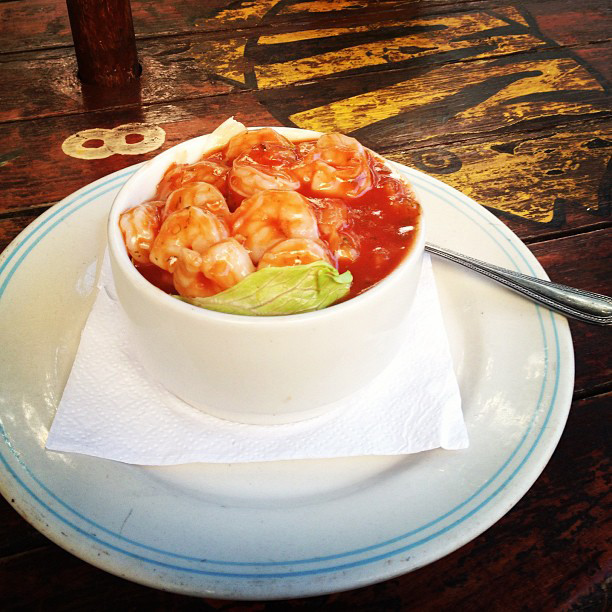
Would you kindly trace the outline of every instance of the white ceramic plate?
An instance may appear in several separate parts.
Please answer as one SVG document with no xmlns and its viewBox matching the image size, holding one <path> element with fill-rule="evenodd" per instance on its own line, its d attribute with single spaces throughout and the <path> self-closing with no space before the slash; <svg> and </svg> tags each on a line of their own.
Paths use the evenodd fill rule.
<svg viewBox="0 0 612 612">
<path fill-rule="evenodd" d="M 199 464 L 147 469 L 81 455 L 46 452 L 44 445 L 92 301 L 94 282 L 105 246 L 105 219 L 115 193 L 137 167 L 132 167 L 90 184 L 53 207 L 26 229 L 0 258 L 0 344 L 1 492 L 28 521 L 57 544 L 98 567 L 135 581 L 176 592 L 232 599 L 275 599 L 320 594 L 358 587 L 413 570 L 452 552 L 491 526 L 519 500 L 543 470 L 561 435 L 570 405 L 573 383 L 573 351 L 566 321 L 481 277 L 447 262 L 434 262 L 444 316 L 460 385 L 471 444 L 467 451 L 434 451 L 403 457 L 379 457 L 225 465 Z M 546 276 L 528 249 L 497 219 L 473 201 L 435 179 L 405 168 L 426 209 L 429 240 L 524 273 Z"/>
</svg>

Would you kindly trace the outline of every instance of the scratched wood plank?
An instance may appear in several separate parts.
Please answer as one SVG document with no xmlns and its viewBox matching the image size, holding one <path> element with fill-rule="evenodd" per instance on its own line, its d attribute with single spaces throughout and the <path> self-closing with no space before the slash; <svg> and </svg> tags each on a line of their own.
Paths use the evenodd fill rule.
<svg viewBox="0 0 612 612">
<path fill-rule="evenodd" d="M 409 19 L 432 15 L 449 15 L 469 7 L 487 9 L 498 16 L 505 15 L 518 23 L 529 25 L 519 11 L 525 6 L 536 11 L 538 15 L 568 16 L 566 21 L 570 23 L 575 12 L 575 3 L 570 0 L 549 0 L 536 3 L 515 2 L 503 0 L 494 3 L 471 0 L 448 2 L 444 0 L 430 0 L 426 3 L 415 0 L 402 1 L 330 0 L 299 1 L 295 0 L 264 0 L 259 2 L 216 0 L 203 4 L 195 0 L 172 3 L 160 3 L 153 0 L 133 0 L 132 7 L 137 38 L 174 35 L 189 32 L 195 33 L 257 28 L 263 24 L 274 27 L 301 30 L 316 26 L 328 27 L 332 16 L 334 25 L 366 23 L 392 16 Z M 64 0 L 30 0 L 26 2 L 12 2 L 0 3 L 0 22 L 4 26 L 0 32 L 0 51 L 19 51 L 67 46 L 72 44 Z M 581 34 L 574 35 L 574 40 L 589 41 L 593 27 L 605 27 L 606 5 L 605 0 L 590 0 L 590 9 L 580 21 L 583 26 L 574 29 Z"/>
<path fill-rule="evenodd" d="M 302 27 L 306 24 L 327 21 L 331 12 L 335 21 L 349 20 L 353 21 L 361 15 L 365 21 L 375 15 L 400 13 L 407 15 L 448 11 L 448 3 L 444 0 L 430 0 L 425 7 L 418 1 L 379 0 L 367 2 L 350 0 L 318 1 L 272 0 L 245 1 L 237 0 L 208 0 L 205 4 L 198 0 L 184 0 L 180 2 L 159 2 L 155 0 L 132 0 L 131 4 L 135 30 L 137 38 L 161 35 L 165 36 L 189 32 L 246 29 L 258 26 L 264 20 L 269 23 Z M 19 51 L 71 45 L 72 39 L 64 0 L 28 0 L 28 2 L 14 2 L 0 3 L 0 22 L 4 26 L 0 32 L 0 49 L 4 51 Z M 459 0 L 454 5 L 479 4 L 471 0 Z"/>
<path fill-rule="evenodd" d="M 354 134 L 378 150 L 390 149 L 401 140 L 431 138 L 456 140 L 467 134 L 479 134 L 493 126 L 497 130 L 528 122 L 557 121 L 558 116 L 579 116 L 596 114 L 609 105 L 609 99 L 604 85 L 571 57 L 552 54 L 540 54 L 526 58 L 513 56 L 484 63 L 472 61 L 466 66 L 453 63 L 436 66 L 422 64 L 418 70 L 389 70 L 383 75 L 361 75 L 361 79 L 342 79 L 331 87 L 321 87 L 320 83 L 286 92 L 260 91 L 257 96 L 281 122 L 325 130 L 336 129 Z M 176 69 L 176 50 L 161 50 L 161 56 L 169 55 L 165 70 L 158 65 L 151 69 L 160 76 L 156 81 L 144 79 L 142 90 L 124 94 L 124 104 L 137 104 L 147 99 L 191 95 L 218 94 L 228 87 L 208 81 L 191 81 L 198 69 Z M 443 31 L 443 43 L 467 36 L 470 43 L 469 51 L 479 57 L 480 47 L 473 35 L 499 30 L 498 22 L 484 19 L 481 14 L 455 15 Z M 229 46 L 214 44 L 216 58 L 204 49 L 190 53 L 199 63 L 227 78 L 233 77 L 226 60 L 235 68 L 245 49 L 232 38 Z M 262 37 L 261 51 L 251 53 L 261 59 L 258 70 L 271 67 L 263 59 L 280 55 L 278 45 L 311 42 L 313 35 L 318 42 L 327 30 L 319 30 Z M 81 100 L 73 74 L 65 74 L 65 78 L 55 80 L 56 104 L 70 111 L 78 110 Z M 559 224 L 559 214 L 547 203 L 525 208 L 523 216 L 542 222 Z M 40 99 L 27 79 L 28 88 L 14 88 L 26 95 L 27 100 L 16 101 L 13 106 L 28 108 L 29 101 Z M 365 44 L 354 38 L 352 42 L 366 54 L 376 55 L 380 40 L 370 40 Z M 278 78 L 262 73 L 251 73 L 263 87 L 279 86 Z M 113 106 L 117 103 L 93 92 L 88 98 L 100 106 Z M 288 76 L 280 85 L 296 77 L 290 62 L 272 62 L 275 67 L 282 66 Z M 398 45 L 399 60 L 391 66 L 404 63 L 403 53 L 419 61 L 419 51 L 407 53 Z M 350 73 L 352 64 L 343 56 L 338 59 L 337 70 Z M 321 91 L 342 98 L 320 105 Z M 503 210 L 513 213 L 511 198 L 497 200 Z M 497 53 L 515 36 L 506 31 L 503 45 L 494 45 Z M 450 180 L 461 187 L 471 188 L 461 182 L 461 172 Z M 503 18 L 518 23 L 517 16 L 505 10 Z M 309 54 L 308 48 L 299 50 L 297 62 Z M 423 27 L 440 27 L 439 23 L 429 20 Z M 253 66 L 243 66 L 244 81 Z M 364 32 L 351 33 L 352 37 L 372 33 L 366 27 Z M 77 100 L 72 110 L 66 100 Z M 558 174 L 560 169 L 553 167 L 546 170 Z M 295 108 L 306 104 L 310 107 L 302 111 Z M 352 95 L 356 88 L 368 92 Z M 342 38 L 341 30 L 335 28 L 336 36 Z M 179 59 L 186 59 L 179 46 Z M 440 61 L 438 54 L 428 61 Z M 487 170 L 489 166 L 481 164 L 480 171 Z M 16 69 L 12 73 L 23 74 L 27 72 Z M 289 54 L 297 52 L 291 45 Z M 219 51 L 223 60 L 219 66 Z M 457 91 L 459 78 L 462 88 Z M 445 51 L 441 56 L 448 61 Z"/>
<path fill-rule="evenodd" d="M 612 15 L 609 2 L 605 0 L 590 0 L 582 6 L 575 3 L 568 3 L 564 0 L 548 0 L 544 3 L 537 0 L 527 0 L 521 3 L 538 21 L 540 28 L 546 35 L 555 37 L 559 42 L 569 45 L 579 44 L 587 36 L 592 36 L 595 21 L 600 25 L 594 29 L 600 32 L 601 39 L 609 38 L 612 27 Z"/>
<path fill-rule="evenodd" d="M 327 76 L 360 67 L 362 72 L 370 68 L 391 68 L 427 56 L 431 65 L 455 59 L 495 54 L 504 54 L 544 47 L 547 43 L 529 32 L 525 26 L 508 23 L 508 18 L 495 16 L 479 11 L 455 16 L 450 23 L 445 18 L 433 17 L 410 21 L 391 20 L 344 28 L 327 28 L 279 34 L 265 27 L 254 36 L 222 38 L 218 33 L 208 36 L 194 35 L 140 41 L 139 54 L 144 69 L 137 95 L 143 103 L 218 93 L 223 87 L 210 81 L 215 77 L 228 81 L 237 86 L 264 89 Z M 0 63 L 0 78 L 13 84 L 0 101 L 0 121 L 87 110 L 87 101 L 93 101 L 97 108 L 135 103 L 134 95 L 128 90 L 113 91 L 113 100 L 96 92 L 84 98 L 76 74 L 76 62 L 71 47 L 49 51 L 5 55 Z"/>
<path fill-rule="evenodd" d="M 299 89 L 277 109 L 283 120 L 306 126 L 314 123 L 349 131 L 391 121 L 398 115 L 439 112 L 441 106 L 480 102 L 479 113 L 488 113 L 491 105 L 509 101 L 517 90 L 524 96 L 554 91 L 570 113 L 582 91 L 603 90 L 605 86 L 576 61 L 575 57 L 543 37 L 539 30 L 514 8 L 494 12 L 481 10 L 454 13 L 450 16 L 436 16 L 383 20 L 361 25 L 282 32 L 265 23 L 254 33 L 237 37 L 219 33 L 142 40 L 138 46 L 144 72 L 140 84 L 104 95 L 102 89 L 82 88 L 76 77 L 76 65 L 71 48 L 5 55 L 0 58 L 0 78 L 14 84 L 0 100 L 0 121 L 9 120 L 217 94 L 234 88 L 263 90 L 312 81 L 314 86 Z M 476 59 L 508 56 L 528 52 L 525 58 L 485 65 L 471 62 Z M 350 82 L 321 84 L 319 80 L 350 74 Z M 479 94 L 492 97 L 487 104 L 470 94 L 474 86 L 479 86 Z M 461 90 L 456 77 L 466 70 L 468 84 Z M 609 49 L 596 45 L 588 50 L 604 57 Z M 384 71 L 386 76 L 366 80 L 371 71 Z M 523 104 L 518 111 L 529 112 L 529 105 Z M 570 75 L 560 85 L 560 75 Z"/>
<path fill-rule="evenodd" d="M 494 3 L 474 0 L 429 0 L 425 3 L 414 0 L 310 0 L 263 0 L 258 2 L 221 0 L 210 0 L 204 5 L 197 0 L 185 0 L 179 3 L 160 3 L 153 0 L 132 0 L 132 9 L 137 37 L 178 34 L 186 32 L 208 32 L 256 27 L 263 23 L 281 26 L 291 25 L 296 29 L 306 29 L 309 24 L 325 24 L 333 15 L 334 25 L 358 20 L 371 21 L 374 15 L 377 20 L 387 15 L 402 15 L 412 17 L 436 14 L 452 14 L 467 7 L 488 9 L 498 15 L 505 14 L 520 22 L 526 22 L 519 12 L 524 6 L 537 15 L 553 21 L 552 30 L 564 22 L 573 29 L 573 41 L 582 40 L 581 35 L 591 36 L 588 32 L 598 23 L 605 28 L 601 22 L 608 17 L 606 0 L 590 0 L 588 11 L 581 7 L 580 18 L 576 20 L 576 4 L 570 0 L 539 0 L 535 2 L 500 0 Z M 4 52 L 71 45 L 71 38 L 64 0 L 29 0 L 25 2 L 0 2 L 0 21 L 4 26 L 0 36 L 0 50 Z"/>
<path fill-rule="evenodd" d="M 553 39 L 562 45 L 572 47 L 572 51 L 576 56 L 596 70 L 610 83 L 612 79 L 612 66 L 611 55 L 594 52 L 594 48 L 581 46 L 585 35 L 589 37 L 591 42 L 609 40 L 612 29 L 612 13 L 609 2 L 605 0 L 596 0 L 580 5 L 574 3 L 569 5 L 563 0 L 551 0 L 545 3 L 531 0 L 523 4 L 536 21 L 543 36 Z"/>
<path fill-rule="evenodd" d="M 602 82 L 612 83 L 612 64 L 609 53 L 600 53 L 601 49 L 597 44 L 593 44 L 583 47 L 573 47 L 572 52 L 582 60 L 589 68 L 590 72 L 597 72 L 601 77 Z"/>
<path fill-rule="evenodd" d="M 12 84 L 10 91 L 6 91 L 0 101 L 0 122 L 84 112 L 100 109 L 125 107 L 190 98 L 212 96 L 238 90 L 236 86 L 217 79 L 202 56 L 206 48 L 216 47 L 215 41 L 207 41 L 202 45 L 192 38 L 177 37 L 169 39 L 164 38 L 142 41 L 139 45 L 139 58 L 144 71 L 138 82 L 129 84 L 118 90 L 109 90 L 91 85 L 84 85 L 77 78 L 76 58 L 71 48 L 67 48 L 37 53 L 15 54 L 0 61 L 0 78 L 3 82 Z"/>
<path fill-rule="evenodd" d="M 297 41 L 298 46 L 289 45 L 294 55 L 299 49 L 301 57 L 293 61 L 264 63 L 265 58 L 280 57 L 279 47 L 287 49 L 280 34 L 260 37 L 258 51 L 244 51 L 252 39 L 245 37 L 212 40 L 198 36 L 164 38 L 140 41 L 139 52 L 143 72 L 139 83 L 129 88 L 106 93 L 100 88 L 82 86 L 76 76 L 76 60 L 71 49 L 61 49 L 37 53 L 6 55 L 0 63 L 0 79 L 13 85 L 0 99 L 0 121 L 32 118 L 60 114 L 68 114 L 107 107 L 115 107 L 213 95 L 239 89 L 267 89 L 315 79 L 320 80 L 340 72 L 359 70 L 362 81 L 369 70 L 391 70 L 428 55 L 428 62 L 419 61 L 421 69 L 461 57 L 513 54 L 522 51 L 547 47 L 546 43 L 530 35 L 491 37 L 484 33 L 481 39 L 433 44 L 426 50 L 404 44 L 409 39 L 413 39 L 412 26 L 392 26 L 395 32 L 406 32 L 403 37 L 388 40 L 383 27 L 363 26 L 361 32 L 353 32 L 343 39 L 345 47 L 333 52 L 311 55 L 310 39 Z M 486 29 L 480 14 L 468 14 L 470 30 L 480 27 Z M 444 30 L 445 39 L 454 38 L 458 31 Z M 358 43 L 372 34 L 377 35 L 367 43 Z M 431 33 L 420 33 L 420 38 Z"/>
<path fill-rule="evenodd" d="M 4 52 L 72 45 L 72 40 L 66 6 L 64 0 L 30 0 L 26 2 L 9 2 L 0 4 L 0 21 L 3 25 L 0 41 L 0 47 Z M 197 12 L 197 2 L 161 3 L 134 0 L 131 4 L 137 36 L 142 36 L 144 32 L 168 33 L 182 29 L 194 29 L 202 26 L 196 26 Z M 223 9 L 229 2 L 222 0 L 212 0 L 208 3 L 210 12 Z"/>
<path fill-rule="evenodd" d="M 526 32 L 525 26 L 514 27 L 502 19 L 480 11 L 453 17 L 452 25 L 439 17 L 406 22 L 396 20 L 346 28 L 330 28 L 275 34 L 264 28 L 261 35 L 226 39 L 215 36 L 176 37 L 141 41 L 139 49 L 143 70 L 140 88 L 140 101 L 145 102 L 218 93 L 220 87 L 210 82 L 211 77 L 222 78 L 243 87 L 249 86 L 264 89 L 327 76 L 360 66 L 362 71 L 372 67 L 390 68 L 428 55 L 431 65 L 461 57 L 479 57 L 485 54 L 506 54 L 544 46 L 545 42 Z M 87 100 L 83 101 L 72 50 L 67 48 L 43 52 L 5 56 L 0 64 L 0 77 L 15 85 L 3 97 L 0 108 L 0 120 L 73 112 L 86 109 Z M 135 103 L 129 92 L 113 92 L 114 100 L 91 96 L 99 107 Z M 503 35 L 498 31 L 501 26 L 506 30 Z M 321 53 L 323 48 L 336 50 Z"/>
<path fill-rule="evenodd" d="M 607 597 L 605 582 L 612 558 L 609 546 L 610 515 L 606 508 L 612 497 L 607 482 L 609 470 L 608 441 L 602 424 L 608 416 L 612 393 L 574 402 L 565 431 L 555 452 L 543 473 L 521 501 L 503 518 L 478 538 L 445 558 L 409 574 L 375 585 L 327 596 L 278 602 L 236 602 L 184 597 L 133 584 L 88 565 L 52 544 L 41 546 L 25 537 L 22 554 L 0 557 L 0 572 L 4 579 L 3 602 L 10 609 L 102 610 L 115 605 L 123 608 L 128 600 L 131 608 L 220 610 L 237 612 L 290 610 L 301 611 L 318 609 L 366 611 L 441 610 L 490 610 L 494 612 L 523 609 L 557 609 L 604 610 Z M 0 526 L 13 523 L 14 511 L 8 503 L 0 500 Z M 23 521 L 24 532 L 32 529 Z"/>
</svg>

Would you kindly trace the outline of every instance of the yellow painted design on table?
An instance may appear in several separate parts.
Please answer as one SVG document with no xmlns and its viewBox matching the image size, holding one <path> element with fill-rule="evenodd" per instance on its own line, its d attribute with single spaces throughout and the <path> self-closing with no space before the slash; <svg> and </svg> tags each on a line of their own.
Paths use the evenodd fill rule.
<svg viewBox="0 0 612 612">
<path fill-rule="evenodd" d="M 582 208 L 598 210 L 598 181 L 605 171 L 609 156 L 606 148 L 588 147 L 588 142 L 607 137 L 599 129 L 580 133 L 561 132 L 548 137 L 538 136 L 511 144 L 503 140 L 452 147 L 447 153 L 462 161 L 459 171 L 439 177 L 445 182 L 486 206 L 536 222 L 547 223 L 553 220 L 555 204 L 559 198 L 579 202 Z M 388 153 L 387 158 L 408 165 L 418 165 L 416 156 L 425 160 L 428 152 Z M 436 173 L 433 167 L 430 172 Z"/>
<path fill-rule="evenodd" d="M 215 19 L 223 21 L 239 21 L 251 19 L 259 19 L 263 17 L 277 4 L 279 0 L 254 0 L 250 2 L 242 2 L 240 8 L 230 8 L 223 10 L 216 14 Z M 200 21 L 196 19 L 195 24 L 197 26 L 201 25 Z"/>
<path fill-rule="evenodd" d="M 449 42 L 448 47 L 441 44 L 436 47 L 425 48 L 426 44 L 432 45 L 433 33 L 426 34 L 414 35 L 361 45 L 285 63 L 260 65 L 255 68 L 259 89 L 290 85 L 295 83 L 354 69 L 403 61 L 447 51 L 473 47 L 472 41 Z M 498 52 L 511 53 L 543 45 L 543 42 L 530 35 L 522 35 L 496 40 Z M 421 51 L 405 50 L 410 45 L 425 47 Z M 490 50 L 474 55 L 474 58 L 490 56 Z"/>
<path fill-rule="evenodd" d="M 313 30 L 307 30 L 259 37 L 258 45 L 269 45 L 337 36 L 341 35 L 376 31 L 381 29 L 398 27 L 415 28 L 437 27 L 441 29 L 409 33 L 407 37 L 415 36 L 428 41 L 428 46 L 434 46 L 438 43 L 428 37 L 443 36 L 446 41 L 474 34 L 478 32 L 507 25 L 506 21 L 485 13 L 478 12 L 449 17 L 439 18 L 435 17 L 409 20 L 392 20 L 379 22 L 372 24 L 347 28 L 325 28 Z M 472 46 L 475 41 L 471 41 Z M 418 46 L 414 44 L 410 46 Z"/>
<path fill-rule="evenodd" d="M 148 153 L 161 147 L 165 140 L 165 131 L 160 127 L 152 124 L 142 123 L 122 124 L 112 129 L 96 128 L 83 130 L 66 138 L 62 144 L 62 150 L 65 154 L 75 158 L 89 160 L 106 158 L 114 154 L 133 155 Z M 129 136 L 137 136 L 141 138 L 134 142 L 128 142 Z M 92 146 L 85 146 L 89 141 Z"/>
<path fill-rule="evenodd" d="M 113 154 L 106 144 L 106 139 L 112 130 L 101 128 L 93 128 L 80 131 L 68 137 L 62 144 L 62 149 L 65 154 L 76 158 L 92 160 L 93 159 L 102 159 L 108 157 Z M 101 145 L 88 147 L 84 146 L 89 141 L 101 141 Z"/>
<path fill-rule="evenodd" d="M 513 98 L 519 98 L 533 94 L 538 94 L 557 91 L 586 90 L 603 91 L 603 86 L 597 82 L 585 68 L 571 59 L 562 58 L 553 60 L 535 61 L 526 63 L 522 66 L 523 70 L 535 71 L 540 73 L 510 84 L 503 89 L 480 104 L 457 114 L 458 118 L 473 118 L 486 115 L 492 108 L 505 106 L 504 115 L 508 118 L 512 117 L 516 119 L 534 116 L 534 101 L 512 102 Z M 547 103 L 540 103 L 538 106 L 554 111 L 569 113 L 579 112 L 585 108 L 585 103 L 568 101 L 556 102 L 552 101 Z"/>
<path fill-rule="evenodd" d="M 370 3 L 366 0 L 315 0 L 311 2 L 302 2 L 285 6 L 279 12 L 279 14 L 292 14 L 302 12 L 311 12 L 316 13 L 362 8 L 367 8 Z"/>
<path fill-rule="evenodd" d="M 396 27 L 405 26 L 407 22 L 401 21 L 389 21 L 375 24 L 360 26 L 355 26 L 348 28 L 322 28 L 314 30 L 306 30 L 258 37 L 258 45 L 275 45 L 307 40 L 311 40 L 339 36 L 345 34 L 350 34 L 366 32 L 389 27 Z"/>
<path fill-rule="evenodd" d="M 493 110 L 504 123 L 510 123 L 528 114 L 530 118 L 562 111 L 566 114 L 577 114 L 593 108 L 588 102 L 530 100 L 512 104 L 512 98 L 530 93 L 564 91 L 568 89 L 591 90 L 602 90 L 601 85 L 583 68 L 572 59 L 561 59 L 519 62 L 503 65 L 483 61 L 473 62 L 467 65 L 449 64 L 432 70 L 425 75 L 392 86 L 369 92 L 294 114 L 289 118 L 300 127 L 321 131 L 336 131 L 350 132 L 388 118 L 441 101 L 458 92 L 458 82 L 465 88 L 470 85 L 478 85 L 489 79 L 517 74 L 523 72 L 536 74 L 521 76 L 515 82 L 490 95 L 488 99 L 458 114 L 454 120 L 472 118 L 487 114 L 491 120 Z M 486 107 L 486 112 L 480 111 L 481 107 Z M 564 78 L 558 79 L 562 73 Z"/>
<path fill-rule="evenodd" d="M 529 26 L 528 22 L 522 14 L 515 8 L 511 6 L 506 6 L 504 7 L 498 7 L 494 9 L 494 13 L 501 15 L 506 18 L 510 19 L 525 26 Z"/>
<path fill-rule="evenodd" d="M 370 26 L 304 31 L 259 37 L 258 46 L 280 45 L 292 42 L 365 32 L 391 27 L 436 27 L 441 29 L 417 32 L 409 32 L 402 36 L 349 46 L 342 49 L 286 62 L 262 64 L 255 67 L 259 89 L 287 85 L 348 70 L 409 60 L 435 54 L 472 48 L 484 42 L 488 47 L 484 50 L 469 57 L 476 58 L 490 56 L 493 46 L 497 54 L 510 54 L 546 45 L 544 41 L 530 34 L 518 34 L 503 36 L 487 36 L 485 32 L 508 24 L 504 21 L 485 13 L 471 13 L 455 17 L 419 19 L 408 22 L 389 21 Z M 479 32 L 483 32 L 483 39 L 473 39 Z"/>
<path fill-rule="evenodd" d="M 238 39 L 231 39 L 227 41 L 214 41 L 203 44 L 201 48 L 195 51 L 194 57 L 206 71 L 213 72 L 219 76 L 244 84 L 245 80 L 244 73 L 247 67 L 248 62 L 244 56 L 246 41 L 245 37 Z"/>
</svg>

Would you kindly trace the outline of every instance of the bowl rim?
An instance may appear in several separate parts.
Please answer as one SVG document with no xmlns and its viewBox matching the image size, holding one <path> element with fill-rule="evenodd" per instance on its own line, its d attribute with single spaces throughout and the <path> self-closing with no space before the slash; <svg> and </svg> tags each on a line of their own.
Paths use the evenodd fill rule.
<svg viewBox="0 0 612 612">
<path fill-rule="evenodd" d="M 425 230 L 424 209 L 417 199 L 420 211 L 415 229 L 416 235 L 409 251 L 395 268 L 383 278 L 361 293 L 349 299 L 312 312 L 277 315 L 255 316 L 220 312 L 203 308 L 178 299 L 166 293 L 145 279 L 137 270 L 130 259 L 118 223 L 119 215 L 126 210 L 127 197 L 133 185 L 141 177 L 168 160 L 164 173 L 172 163 L 177 163 L 171 159 L 183 150 L 188 150 L 206 141 L 212 134 L 208 133 L 178 143 L 144 163 L 122 186 L 115 196 L 108 215 L 107 226 L 107 241 L 110 257 L 126 276 L 129 282 L 146 294 L 147 298 L 165 305 L 176 312 L 191 317 L 205 318 L 227 323 L 236 323 L 244 325 L 273 325 L 280 320 L 284 322 L 307 323 L 322 317 L 341 316 L 369 301 L 375 300 L 380 293 L 385 291 L 392 282 L 396 282 L 405 268 L 417 264 L 423 255 L 425 243 Z M 322 132 L 282 126 L 255 126 L 246 128 L 250 131 L 269 127 L 278 131 L 295 143 L 320 136 Z M 377 153 L 373 153 L 388 163 L 389 161 Z M 392 167 L 393 172 L 397 174 L 397 170 Z M 206 153 L 205 148 L 201 155 Z"/>
</svg>

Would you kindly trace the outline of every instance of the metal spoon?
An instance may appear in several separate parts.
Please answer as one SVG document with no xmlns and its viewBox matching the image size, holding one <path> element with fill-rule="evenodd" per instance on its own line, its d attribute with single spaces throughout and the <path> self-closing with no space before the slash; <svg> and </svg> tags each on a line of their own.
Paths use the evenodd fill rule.
<svg viewBox="0 0 612 612">
<path fill-rule="evenodd" d="M 559 284 L 526 275 L 481 261 L 465 255 L 428 243 L 424 246 L 426 251 L 457 263 L 491 278 L 541 304 L 566 316 L 588 323 L 600 325 L 612 325 L 612 298 L 606 296 Z"/>
</svg>

